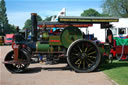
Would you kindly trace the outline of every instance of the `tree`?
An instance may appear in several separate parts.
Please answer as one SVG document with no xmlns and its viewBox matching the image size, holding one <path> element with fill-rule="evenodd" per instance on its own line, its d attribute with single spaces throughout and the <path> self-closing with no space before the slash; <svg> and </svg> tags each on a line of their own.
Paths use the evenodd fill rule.
<svg viewBox="0 0 128 85">
<path fill-rule="evenodd" d="M 48 16 L 50 17 L 46 17 L 44 21 L 51 21 L 51 20 L 53 16 Z"/>
<path fill-rule="evenodd" d="M 108 14 L 111 16 L 124 17 L 124 18 L 128 17 L 128 0 L 105 0 L 103 4 L 103 13 Z"/>
<path fill-rule="evenodd" d="M 0 27 L 1 29 L 2 17 L 2 13 L 1 4 L 1 0 L 0 3 Z"/>
<path fill-rule="evenodd" d="M 0 35 L 4 34 L 15 33 L 16 31 L 16 29 L 14 25 L 8 24 L 8 20 L 6 12 L 5 2 L 6 1 L 2 0 L 0 2 Z"/>
<path fill-rule="evenodd" d="M 8 29 L 4 29 L 4 34 L 1 29 L 0 31 L 0 35 L 2 35 L 2 36 L 6 34 L 9 34 L 16 33 L 16 26 L 9 24 L 7 25 Z"/>
<path fill-rule="evenodd" d="M 81 15 L 81 16 L 92 17 L 101 16 L 101 14 L 97 11 L 95 9 L 89 8 L 91 9 L 85 10 L 84 11 Z"/>
<path fill-rule="evenodd" d="M 6 11 L 5 2 L 6 1 L 2 0 L 0 2 L 0 34 L 5 34 L 5 29 L 9 28 L 7 27 L 8 25 L 8 21 Z"/>
<path fill-rule="evenodd" d="M 25 24 L 23 28 L 24 29 L 31 29 L 32 28 L 32 24 L 31 19 L 27 19 L 25 22 Z M 42 19 L 38 14 L 37 17 L 37 21 L 42 21 Z"/>
<path fill-rule="evenodd" d="M 4 29 L 7 29 L 8 20 L 6 12 L 5 1 L 3 0 L 1 0 L 0 5 L 0 9 L 1 9 L 0 13 L 0 17 L 1 21 L 0 21 L 2 26 L 3 26 Z"/>
<path fill-rule="evenodd" d="M 6 33 L 8 34 L 12 33 L 16 33 L 16 26 L 14 25 L 8 24 L 8 29 L 5 29 Z"/>
<path fill-rule="evenodd" d="M 24 29 L 31 29 L 32 27 L 31 19 L 27 19 L 25 22 L 25 24 L 23 28 Z"/>
</svg>

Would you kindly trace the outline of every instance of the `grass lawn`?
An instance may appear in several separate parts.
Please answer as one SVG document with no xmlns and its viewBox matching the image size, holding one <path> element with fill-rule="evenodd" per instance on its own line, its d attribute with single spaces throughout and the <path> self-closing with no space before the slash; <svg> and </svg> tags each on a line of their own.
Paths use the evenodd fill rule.
<svg viewBox="0 0 128 85">
<path fill-rule="evenodd" d="M 111 63 L 104 65 L 101 66 L 101 70 L 113 80 L 115 81 L 120 85 L 128 85 L 128 61 L 119 61 L 115 60 L 115 62 L 114 60 L 112 64 L 109 64 Z"/>
</svg>

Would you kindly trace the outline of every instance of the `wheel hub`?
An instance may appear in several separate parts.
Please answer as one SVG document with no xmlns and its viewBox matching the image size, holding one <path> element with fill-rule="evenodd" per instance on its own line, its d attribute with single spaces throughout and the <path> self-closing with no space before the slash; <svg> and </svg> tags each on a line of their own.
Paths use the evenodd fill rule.
<svg viewBox="0 0 128 85">
<path fill-rule="evenodd" d="M 83 59 L 87 58 L 87 53 L 83 52 L 81 55 L 82 60 Z"/>
</svg>

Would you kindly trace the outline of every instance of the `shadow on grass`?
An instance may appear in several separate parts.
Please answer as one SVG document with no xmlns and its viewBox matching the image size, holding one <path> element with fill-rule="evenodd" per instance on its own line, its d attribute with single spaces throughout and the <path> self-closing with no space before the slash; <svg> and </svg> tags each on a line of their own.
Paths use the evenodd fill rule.
<svg viewBox="0 0 128 85">
<path fill-rule="evenodd" d="M 108 64 L 104 64 L 100 66 L 99 70 L 102 71 L 112 69 L 123 67 L 128 67 L 128 61 L 119 61 L 117 62 L 110 63 Z"/>
</svg>

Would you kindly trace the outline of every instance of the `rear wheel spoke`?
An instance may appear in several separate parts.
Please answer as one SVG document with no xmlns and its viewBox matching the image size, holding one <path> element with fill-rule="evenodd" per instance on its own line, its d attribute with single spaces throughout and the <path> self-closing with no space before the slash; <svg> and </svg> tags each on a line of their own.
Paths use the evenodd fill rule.
<svg viewBox="0 0 128 85">
<path fill-rule="evenodd" d="M 73 53 L 72 55 L 78 56 L 78 53 Z"/>
<path fill-rule="evenodd" d="M 77 63 L 81 60 L 79 59 L 75 62 L 75 64 L 79 64 Z"/>
<path fill-rule="evenodd" d="M 78 46 L 77 46 L 79 49 L 82 54 L 82 49 Z"/>
<path fill-rule="evenodd" d="M 78 68 L 80 68 L 82 62 L 81 60 L 78 64 Z"/>
<path fill-rule="evenodd" d="M 87 60 L 92 64 L 94 63 L 94 61 L 88 58 Z"/>
<path fill-rule="evenodd" d="M 96 51 L 95 51 L 88 53 L 88 55 L 91 55 L 96 53 Z"/>
<path fill-rule="evenodd" d="M 91 48 L 89 48 L 87 52 L 91 51 L 93 48 L 92 46 Z"/>
<path fill-rule="evenodd" d="M 85 61 L 83 59 L 83 69 L 85 69 Z"/>
</svg>

